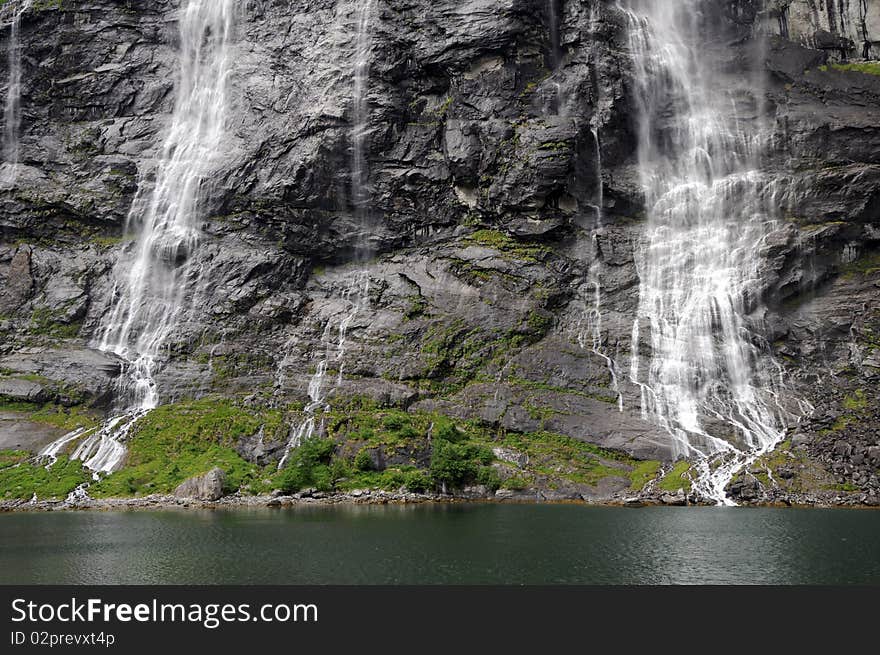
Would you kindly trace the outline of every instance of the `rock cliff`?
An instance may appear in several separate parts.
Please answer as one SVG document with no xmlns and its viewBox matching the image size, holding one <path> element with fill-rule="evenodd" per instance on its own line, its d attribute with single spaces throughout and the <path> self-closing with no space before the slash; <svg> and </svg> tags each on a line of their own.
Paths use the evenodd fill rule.
<svg viewBox="0 0 880 655">
<path fill-rule="evenodd" d="M 636 165 L 636 113 L 625 17 L 613 0 L 377 1 L 372 19 L 365 152 L 368 213 L 352 203 L 353 77 L 359 3 L 346 0 L 256 0 L 239 4 L 228 132 L 203 195 L 203 239 L 194 255 L 199 280 L 172 340 L 166 344 L 157 381 L 163 403 L 206 397 L 238 398 L 247 407 L 285 410 L 284 426 L 298 424 L 317 363 L 328 345 L 327 329 L 351 313 L 351 279 L 360 271 L 368 277 L 368 303 L 346 324 L 344 360 L 329 362 L 327 402 L 336 408 L 364 396 L 379 407 L 440 414 L 510 433 L 558 433 L 640 460 L 671 461 L 668 438 L 641 414 L 638 387 L 613 378 L 606 358 L 627 359 L 639 293 L 635 251 L 644 227 L 644 200 Z M 736 479 L 731 492 L 742 501 L 880 502 L 876 451 L 880 432 L 880 66 L 856 60 L 877 54 L 880 26 L 879 3 L 799 1 L 759 3 L 713 0 L 705 53 L 724 63 L 717 87 L 751 110 L 742 123 L 770 126 L 772 146 L 763 163 L 780 221 L 761 252 L 763 297 L 752 319 L 763 324 L 786 388 L 806 416 L 783 446 Z M 94 332 L 113 299 L 114 267 L 131 253 L 133 226 L 126 224 L 137 187 L 149 185 L 174 100 L 178 1 L 63 0 L 35 3 L 22 17 L 21 129 L 16 177 L 0 191 L 0 392 L 9 400 L 109 409 L 121 362 L 94 349 Z M 245 459 L 265 465 L 281 458 L 289 434 L 262 430 L 237 437 L 236 446 Z M 591 269 L 602 274 L 601 321 L 597 327 Z M 601 498 L 627 491 L 627 479 L 605 484 Z M 0 50 L 8 47 L 9 29 L 0 33 Z"/>
</svg>

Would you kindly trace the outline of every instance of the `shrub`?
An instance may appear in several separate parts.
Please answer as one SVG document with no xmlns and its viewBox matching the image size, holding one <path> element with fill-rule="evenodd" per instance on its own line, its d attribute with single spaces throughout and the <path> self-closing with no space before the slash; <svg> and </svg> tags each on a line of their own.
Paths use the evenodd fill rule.
<svg viewBox="0 0 880 655">
<path fill-rule="evenodd" d="M 346 459 L 339 457 L 334 457 L 331 461 L 329 467 L 330 476 L 334 485 L 340 480 L 347 478 L 351 475 L 351 467 Z"/>
<path fill-rule="evenodd" d="M 486 487 L 492 492 L 497 491 L 501 485 L 501 480 L 497 471 L 490 466 L 483 466 L 477 471 L 476 480 L 477 483 Z"/>
<path fill-rule="evenodd" d="M 408 419 L 400 414 L 394 413 L 386 416 L 383 421 L 383 426 L 387 429 L 393 431 L 397 431 L 399 430 L 409 423 Z"/>
<path fill-rule="evenodd" d="M 332 489 L 332 477 L 329 465 L 335 446 L 331 440 L 318 438 L 314 438 L 305 441 L 290 454 L 287 465 L 278 476 L 277 481 L 281 490 L 288 493 L 294 492 L 307 487 L 314 487 L 322 491 L 328 491 Z"/>
<path fill-rule="evenodd" d="M 408 491 L 416 493 L 425 493 L 431 486 L 431 478 L 423 471 L 417 470 L 406 472 L 404 479 L 404 486 Z"/>
<path fill-rule="evenodd" d="M 477 476 L 481 465 L 489 465 L 493 459 L 492 452 L 486 448 L 472 443 L 455 443 L 444 440 L 437 440 L 434 445 L 430 467 L 431 475 L 435 483 L 439 485 L 444 484 L 451 487 L 459 487 L 466 483 L 474 480 Z"/>
<path fill-rule="evenodd" d="M 370 471 L 375 469 L 372 457 L 368 449 L 363 447 L 355 456 L 353 462 L 354 468 L 359 471 Z"/>
<path fill-rule="evenodd" d="M 458 429 L 451 420 L 444 418 L 439 418 L 434 422 L 433 439 L 456 443 L 461 441 L 466 437 Z"/>
</svg>

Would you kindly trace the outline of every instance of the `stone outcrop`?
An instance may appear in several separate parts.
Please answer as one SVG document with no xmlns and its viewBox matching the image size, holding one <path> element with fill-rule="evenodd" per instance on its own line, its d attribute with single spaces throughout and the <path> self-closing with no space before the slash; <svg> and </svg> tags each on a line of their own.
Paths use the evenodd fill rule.
<svg viewBox="0 0 880 655">
<path fill-rule="evenodd" d="M 187 479 L 176 488 L 173 495 L 177 498 L 198 500 L 205 501 L 215 501 L 222 497 L 223 493 L 223 488 L 226 478 L 225 472 L 221 469 L 216 467 L 204 474 Z"/>
<path fill-rule="evenodd" d="M 846 0 L 842 3 L 831 0 L 764 0 L 761 16 L 768 27 L 786 38 L 810 47 L 830 51 L 842 59 L 857 57 L 880 57 L 880 7 L 877 3 L 863 0 Z"/>
</svg>

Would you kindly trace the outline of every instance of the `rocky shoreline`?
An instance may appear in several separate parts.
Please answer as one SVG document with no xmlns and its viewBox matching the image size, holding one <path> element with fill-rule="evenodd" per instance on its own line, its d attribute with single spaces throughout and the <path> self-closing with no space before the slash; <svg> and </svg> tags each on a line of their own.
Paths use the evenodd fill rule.
<svg viewBox="0 0 880 655">
<path fill-rule="evenodd" d="M 527 492 L 504 491 L 493 495 L 466 494 L 452 495 L 360 490 L 342 493 L 329 493 L 310 490 L 290 495 L 230 495 L 214 500 L 204 500 L 160 494 L 134 498 L 114 498 L 94 499 L 89 497 L 63 500 L 9 500 L 0 502 L 0 513 L 71 511 L 118 511 L 187 509 L 202 510 L 270 508 L 286 508 L 303 506 L 360 505 L 396 505 L 482 503 L 550 504 L 571 504 L 601 507 L 712 506 L 712 503 L 682 494 L 669 494 L 625 497 L 603 500 L 549 496 L 539 491 Z M 741 507 L 816 508 L 880 508 L 880 504 L 853 494 L 848 496 L 830 492 L 824 494 L 807 494 L 742 503 Z"/>
</svg>

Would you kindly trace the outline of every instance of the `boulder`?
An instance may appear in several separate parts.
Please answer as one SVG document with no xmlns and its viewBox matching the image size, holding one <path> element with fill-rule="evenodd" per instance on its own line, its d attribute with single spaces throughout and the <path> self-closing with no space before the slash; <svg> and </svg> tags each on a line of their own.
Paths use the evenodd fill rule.
<svg viewBox="0 0 880 655">
<path fill-rule="evenodd" d="M 209 501 L 217 500 L 223 496 L 223 486 L 225 482 L 226 475 L 222 469 L 215 467 L 206 473 L 201 475 L 190 478 L 179 485 L 174 492 L 176 498 Z"/>
</svg>

